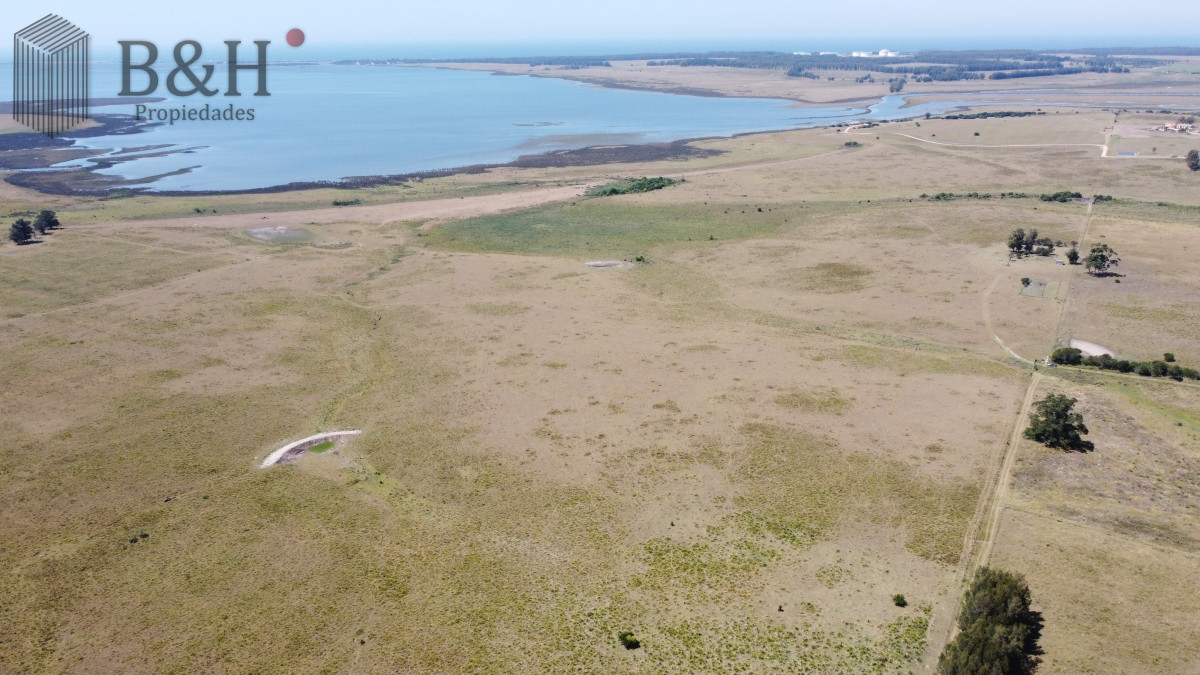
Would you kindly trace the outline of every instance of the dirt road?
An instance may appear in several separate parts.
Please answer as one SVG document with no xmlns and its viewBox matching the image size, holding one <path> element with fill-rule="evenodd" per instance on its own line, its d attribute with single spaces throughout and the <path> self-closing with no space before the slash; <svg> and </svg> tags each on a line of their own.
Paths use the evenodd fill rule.
<svg viewBox="0 0 1200 675">
<path fill-rule="evenodd" d="M 192 227 L 238 229 L 263 226 L 280 226 L 301 227 L 308 224 L 325 224 L 339 222 L 352 222 L 387 223 L 409 221 L 447 221 L 523 209 L 579 197 L 583 194 L 584 186 L 549 187 L 469 197 L 402 202 L 386 204 L 301 210 L 201 216 L 135 221 L 139 228 L 187 228 Z M 93 224 L 72 225 L 70 229 L 110 229 L 116 222 L 110 221 Z"/>
</svg>

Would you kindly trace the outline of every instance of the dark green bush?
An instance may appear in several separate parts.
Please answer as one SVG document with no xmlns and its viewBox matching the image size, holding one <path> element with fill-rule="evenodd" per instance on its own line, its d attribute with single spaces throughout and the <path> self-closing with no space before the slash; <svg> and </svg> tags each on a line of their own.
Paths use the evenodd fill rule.
<svg viewBox="0 0 1200 675">
<path fill-rule="evenodd" d="M 612 196 L 626 194 L 647 192 L 665 188 L 676 184 L 680 181 L 664 177 L 649 178 L 643 177 L 641 178 L 612 183 L 591 188 L 586 192 L 590 196 Z"/>
<path fill-rule="evenodd" d="M 1069 202 L 1075 199 L 1083 199 L 1081 192 L 1061 191 L 1051 194 L 1041 194 L 1041 201 L 1052 202 Z"/>
<path fill-rule="evenodd" d="M 1083 361 L 1081 350 L 1074 348 L 1060 348 L 1053 351 L 1051 358 L 1053 362 L 1063 365 L 1080 365 Z"/>
<path fill-rule="evenodd" d="M 937 670 L 944 675 L 1005 675 L 1031 672 L 1036 665 L 1036 655 L 1040 653 L 1037 643 L 1041 628 L 1040 614 L 1030 610 L 1031 594 L 1023 576 L 985 567 L 979 570 L 964 597 L 958 620 L 960 632 L 941 654 Z"/>
<path fill-rule="evenodd" d="M 1061 394 L 1050 394 L 1034 404 L 1034 410 L 1031 414 L 1029 426 L 1024 433 L 1024 437 L 1050 447 L 1071 451 L 1089 451 L 1093 449 L 1093 444 L 1081 438 L 1089 432 L 1080 413 L 1073 411 L 1077 400 Z"/>
</svg>

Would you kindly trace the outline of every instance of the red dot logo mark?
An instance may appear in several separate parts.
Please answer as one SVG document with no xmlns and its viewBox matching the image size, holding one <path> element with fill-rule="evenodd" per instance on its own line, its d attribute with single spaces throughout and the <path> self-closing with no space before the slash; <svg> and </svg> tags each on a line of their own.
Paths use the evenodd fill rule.
<svg viewBox="0 0 1200 675">
<path fill-rule="evenodd" d="M 305 42 L 305 35 L 303 31 L 297 28 L 294 28 L 287 32 L 286 39 L 287 43 L 292 47 L 299 47 Z"/>
</svg>

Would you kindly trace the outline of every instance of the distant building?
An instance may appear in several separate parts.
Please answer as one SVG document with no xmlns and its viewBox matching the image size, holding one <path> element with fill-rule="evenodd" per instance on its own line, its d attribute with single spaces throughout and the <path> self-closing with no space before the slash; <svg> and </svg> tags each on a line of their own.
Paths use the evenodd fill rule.
<svg viewBox="0 0 1200 675">
<path fill-rule="evenodd" d="M 793 55 L 798 56 L 810 56 L 812 52 L 797 51 L 799 52 L 793 52 Z"/>
<path fill-rule="evenodd" d="M 1156 128 L 1155 131 L 1163 132 L 1184 133 L 1194 133 L 1196 129 L 1194 125 L 1190 124 L 1181 123 L 1174 124 L 1167 124 Z"/>
<path fill-rule="evenodd" d="M 855 51 L 851 53 L 851 57 L 862 58 L 882 58 L 897 57 L 901 55 L 897 52 L 886 49 L 884 49 L 877 52 L 861 51 Z"/>
</svg>

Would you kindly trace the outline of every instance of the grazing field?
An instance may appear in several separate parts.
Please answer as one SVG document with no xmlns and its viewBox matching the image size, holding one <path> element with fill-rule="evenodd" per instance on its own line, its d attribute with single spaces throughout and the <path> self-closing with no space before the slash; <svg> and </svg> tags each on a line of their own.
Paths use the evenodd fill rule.
<svg viewBox="0 0 1200 675">
<path fill-rule="evenodd" d="M 1062 113 L 1000 120 L 918 120 L 843 133 L 827 128 L 701 142 L 726 154 L 681 162 L 499 172 L 390 188 L 214 198 L 47 199 L 16 189 L 3 195 L 8 213 L 54 204 L 65 227 L 33 246 L 0 245 L 0 432 L 0 670 L 12 671 L 797 672 L 929 672 L 947 638 L 969 568 L 983 561 L 1026 574 L 1044 620 L 1045 671 L 1177 672 L 1196 662 L 1198 388 L 1168 380 L 1064 368 L 1032 376 L 1034 364 L 1074 337 L 1147 361 L 1172 351 L 1183 365 L 1200 366 L 1195 330 L 1200 283 L 1187 251 L 1200 248 L 1200 189 L 1180 164 L 1100 157 L 1109 112 Z M 1078 396 L 1097 449 L 1083 456 L 1011 442 L 1031 387 Z M 1108 243 L 1121 253 L 1120 277 L 1093 277 L 1050 256 L 1010 257 L 1005 241 L 1018 226 L 1062 242 Z M 259 469 L 267 454 L 296 438 L 361 428 L 357 438 L 317 445 L 288 465 Z M 585 198 L 584 189 L 636 174 L 687 179 L 651 193 Z M 1049 203 L 1038 196 L 1063 190 L 1116 196 L 1112 203 Z M 630 267 L 588 268 L 597 260 L 631 260 Z"/>
<path fill-rule="evenodd" d="M 1200 595 L 1197 591 L 1200 533 L 1197 507 L 1200 485 L 1200 388 L 1072 374 L 1068 381 L 1045 380 L 1048 390 L 1062 391 L 1079 398 L 1097 450 L 1091 454 L 1062 453 L 1023 442 L 1015 466 L 1012 487 L 993 555 L 994 563 L 1028 575 L 1047 620 L 1041 643 L 1046 652 L 1040 673 L 1109 672 L 1186 672 L 1200 659 Z M 1057 579 L 1038 589 L 1037 578 Z"/>
</svg>

